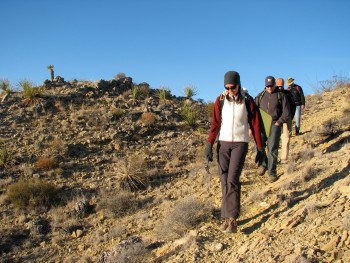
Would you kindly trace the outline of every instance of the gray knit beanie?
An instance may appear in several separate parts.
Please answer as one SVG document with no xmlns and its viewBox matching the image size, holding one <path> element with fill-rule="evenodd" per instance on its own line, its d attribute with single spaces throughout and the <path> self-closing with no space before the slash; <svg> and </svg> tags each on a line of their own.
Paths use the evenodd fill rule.
<svg viewBox="0 0 350 263">
<path fill-rule="evenodd" d="M 238 72 L 234 71 L 228 71 L 224 76 L 224 85 L 228 84 L 241 85 L 240 80 L 240 76 Z"/>
</svg>

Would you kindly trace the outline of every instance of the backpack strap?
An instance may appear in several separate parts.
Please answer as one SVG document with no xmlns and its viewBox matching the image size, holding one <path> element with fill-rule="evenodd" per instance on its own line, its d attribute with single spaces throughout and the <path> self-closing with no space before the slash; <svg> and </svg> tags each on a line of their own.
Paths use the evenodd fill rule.
<svg viewBox="0 0 350 263">
<path fill-rule="evenodd" d="M 266 91 L 265 88 L 258 96 L 258 102 L 257 106 L 260 107 L 260 103 Z M 278 103 L 280 107 L 282 104 L 282 92 L 280 91 L 277 92 L 278 96 Z"/>
<path fill-rule="evenodd" d="M 220 107 L 220 116 L 222 116 L 222 109 L 225 101 L 225 97 L 222 93 L 219 97 Z M 249 104 L 251 99 L 253 99 L 249 94 L 245 93 L 244 97 L 245 103 L 247 110 L 249 109 Z"/>
</svg>

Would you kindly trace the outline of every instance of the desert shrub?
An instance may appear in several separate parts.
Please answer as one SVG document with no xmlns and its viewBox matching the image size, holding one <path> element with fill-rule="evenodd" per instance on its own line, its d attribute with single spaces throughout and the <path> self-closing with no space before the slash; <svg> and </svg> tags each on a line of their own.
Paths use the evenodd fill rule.
<svg viewBox="0 0 350 263">
<path fill-rule="evenodd" d="M 340 88 L 347 85 L 349 82 L 349 78 L 341 76 L 336 75 L 331 78 L 333 79 L 328 80 L 324 80 L 319 82 L 320 86 L 321 92 L 330 91 L 334 89 Z"/>
<path fill-rule="evenodd" d="M 57 188 L 51 183 L 45 182 L 39 179 L 34 179 L 24 180 L 22 179 L 17 182 L 9 185 L 7 193 L 7 198 L 15 207 L 20 208 L 30 208 L 34 209 L 43 207 L 47 208 L 51 206 L 56 200 L 57 196 Z"/>
<path fill-rule="evenodd" d="M 156 117 L 154 113 L 150 112 L 146 112 L 142 114 L 140 120 L 144 125 L 149 126 L 153 125 L 156 121 Z"/>
<path fill-rule="evenodd" d="M 313 167 L 310 165 L 306 166 L 302 171 L 301 170 L 300 177 L 303 182 L 306 182 L 313 178 L 316 174 L 317 170 Z"/>
<path fill-rule="evenodd" d="M 57 137 L 50 141 L 49 146 L 52 154 L 56 155 L 65 156 L 67 154 L 68 148 L 65 142 L 61 139 Z"/>
<path fill-rule="evenodd" d="M 116 80 L 122 79 L 127 77 L 126 76 L 125 73 L 121 73 L 123 72 L 116 74 L 114 77 L 115 81 Z"/>
<path fill-rule="evenodd" d="M 184 103 L 181 109 L 181 117 L 183 118 L 187 125 L 191 127 L 192 128 L 197 128 L 198 126 L 199 113 L 196 109 L 185 104 Z"/>
<path fill-rule="evenodd" d="M 134 85 L 132 89 L 132 99 L 135 100 L 139 100 L 141 95 L 139 87 L 140 86 Z"/>
<path fill-rule="evenodd" d="M 214 104 L 213 102 L 209 102 L 207 105 L 207 109 L 208 117 L 211 119 L 213 115 L 214 111 Z"/>
<path fill-rule="evenodd" d="M 129 192 L 123 191 L 120 189 L 116 189 L 112 191 L 100 191 L 100 198 L 97 204 L 97 210 L 103 210 L 110 216 L 115 218 L 119 218 L 132 213 L 137 210 L 138 206 L 138 202 L 133 194 Z"/>
<path fill-rule="evenodd" d="M 263 198 L 267 195 L 263 192 L 258 190 L 254 190 L 250 192 L 248 196 L 248 201 L 251 202 L 258 202 L 262 200 L 263 200 Z"/>
<path fill-rule="evenodd" d="M 39 87 L 34 87 L 32 83 L 30 81 L 26 80 L 23 80 L 19 82 L 19 84 L 22 88 L 23 89 L 23 93 L 25 100 L 25 102 L 30 103 L 35 102 L 37 98 L 41 97 L 43 93 L 43 88 Z"/>
<path fill-rule="evenodd" d="M 0 149 L 0 165 L 5 165 L 5 163 L 6 163 L 10 160 L 11 156 L 11 154 L 7 148 L 5 144 L 3 144 Z"/>
<path fill-rule="evenodd" d="M 35 162 L 34 167 L 41 170 L 45 170 L 48 171 L 56 167 L 58 163 L 56 158 L 54 157 L 41 157 Z"/>
<path fill-rule="evenodd" d="M 188 99 L 192 98 L 192 97 L 197 95 L 197 90 L 195 86 L 191 85 L 187 86 L 184 89 L 184 93 L 186 98 Z"/>
<path fill-rule="evenodd" d="M 300 160 L 308 160 L 312 159 L 315 155 L 315 150 L 313 148 L 309 147 L 308 148 L 302 151 L 298 154 L 296 159 L 298 160 L 302 159 Z"/>
<path fill-rule="evenodd" d="M 319 136 L 326 137 L 330 137 L 334 135 L 335 135 L 339 128 L 339 121 L 336 119 L 330 119 L 326 121 L 321 125 L 322 126 L 318 128 L 316 132 Z"/>
<path fill-rule="evenodd" d="M 164 101 L 165 100 L 169 100 L 171 97 L 171 93 L 170 89 L 165 87 L 161 87 L 158 91 L 158 95 L 160 99 L 160 100 Z"/>
<path fill-rule="evenodd" d="M 0 79 L 0 87 L 2 91 L 2 93 L 8 94 L 11 93 L 10 82 L 6 79 Z"/>
<path fill-rule="evenodd" d="M 151 255 L 149 249 L 148 251 L 143 243 L 135 243 L 137 244 L 132 244 L 128 246 L 123 249 L 114 257 L 113 256 L 108 258 L 110 260 L 109 262 L 121 263 L 146 262 L 148 257 L 149 259 Z"/>
<path fill-rule="evenodd" d="M 115 107 L 111 108 L 111 114 L 112 114 L 114 118 L 118 119 L 124 115 L 124 110 L 120 108 L 113 108 Z"/>
<path fill-rule="evenodd" d="M 141 98 L 146 98 L 148 97 L 150 93 L 150 89 L 148 85 L 146 85 L 140 84 L 139 86 L 139 90 Z"/>
<path fill-rule="evenodd" d="M 120 186 L 123 190 L 128 191 L 134 192 L 140 190 L 145 190 L 149 185 L 149 178 L 145 168 L 146 163 L 139 157 L 135 156 L 133 157 L 128 157 L 132 159 L 131 163 L 127 157 L 121 162 L 117 171 L 117 176 Z"/>
<path fill-rule="evenodd" d="M 190 229 L 197 226 L 201 222 L 206 219 L 211 215 L 212 211 L 212 206 L 208 203 L 202 202 L 192 197 L 187 197 L 182 200 L 178 201 L 173 208 L 169 210 L 164 219 L 157 227 L 157 233 L 160 238 L 167 240 L 180 237 L 184 234 Z"/>
</svg>

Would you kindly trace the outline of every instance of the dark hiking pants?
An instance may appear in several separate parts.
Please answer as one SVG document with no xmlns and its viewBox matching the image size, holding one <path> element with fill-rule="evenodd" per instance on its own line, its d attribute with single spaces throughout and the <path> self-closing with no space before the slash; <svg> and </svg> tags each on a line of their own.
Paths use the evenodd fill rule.
<svg viewBox="0 0 350 263">
<path fill-rule="evenodd" d="M 278 149 L 282 130 L 281 126 L 277 126 L 273 124 L 271 127 L 270 135 L 267 139 L 263 133 L 262 136 L 265 159 L 262 164 L 262 166 L 267 168 L 269 176 L 276 176 L 277 174 Z M 268 154 L 266 155 L 265 149 L 267 143 Z"/>
<path fill-rule="evenodd" d="M 220 141 L 218 144 L 218 165 L 219 173 L 221 178 L 222 196 L 222 201 L 221 216 L 224 218 L 238 218 L 240 211 L 240 196 L 241 192 L 240 176 L 244 165 L 245 159 L 248 149 L 248 143 L 242 142 L 224 142 Z"/>
</svg>

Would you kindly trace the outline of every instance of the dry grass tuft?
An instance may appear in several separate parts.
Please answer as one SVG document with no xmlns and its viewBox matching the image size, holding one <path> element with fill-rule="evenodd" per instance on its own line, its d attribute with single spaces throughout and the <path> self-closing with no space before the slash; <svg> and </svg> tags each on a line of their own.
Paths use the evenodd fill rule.
<svg viewBox="0 0 350 263">
<path fill-rule="evenodd" d="M 47 171 L 52 170 L 52 169 L 57 167 L 58 163 L 57 159 L 54 157 L 41 157 L 35 162 L 34 167 L 38 169 Z"/>
<path fill-rule="evenodd" d="M 136 211 L 138 207 L 138 201 L 132 193 L 123 191 L 119 189 L 116 189 L 112 191 L 100 191 L 100 199 L 97 204 L 97 210 L 104 210 L 108 216 L 115 218 L 119 218 L 132 213 Z"/>
<path fill-rule="evenodd" d="M 317 169 L 316 169 L 310 165 L 308 165 L 301 171 L 300 176 L 301 180 L 304 182 L 306 182 L 310 180 L 316 175 L 317 171 Z"/>
<path fill-rule="evenodd" d="M 142 114 L 140 118 L 141 123 L 145 125 L 146 126 L 152 126 L 156 121 L 156 117 L 154 113 L 150 112 L 146 112 Z"/>
<path fill-rule="evenodd" d="M 212 213 L 212 208 L 211 204 L 199 201 L 199 200 L 192 197 L 188 197 L 181 200 L 177 202 L 173 208 L 169 210 L 164 219 L 156 228 L 157 233 L 160 238 L 165 240 L 169 240 L 180 237 L 192 228 L 196 227 L 201 222 L 209 218 Z"/>
</svg>

